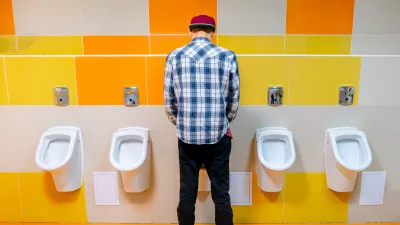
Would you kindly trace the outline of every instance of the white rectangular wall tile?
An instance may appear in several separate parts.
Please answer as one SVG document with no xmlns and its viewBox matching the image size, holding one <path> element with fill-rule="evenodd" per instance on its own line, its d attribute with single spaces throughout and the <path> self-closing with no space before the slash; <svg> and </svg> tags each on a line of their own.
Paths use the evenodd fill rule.
<svg viewBox="0 0 400 225">
<path fill-rule="evenodd" d="M 400 35 L 400 27 L 399 23 L 400 19 L 400 1 L 396 0 L 356 0 L 355 3 L 354 19 L 353 32 L 354 35 Z"/>
<path fill-rule="evenodd" d="M 77 35 L 81 35 L 81 4 L 82 0 L 70 0 L 66 1 L 60 0 L 13 0 L 14 21 L 15 25 L 16 35 L 48 36 Z"/>
<path fill-rule="evenodd" d="M 149 19 L 148 0 L 83 0 L 83 10 L 82 14 L 83 26 L 83 31 L 84 35 L 128 35 L 149 34 Z"/>
<path fill-rule="evenodd" d="M 230 175 L 230 190 L 231 204 L 234 205 L 251 205 L 252 203 L 252 173 L 250 172 L 231 172 Z"/>
<path fill-rule="evenodd" d="M 376 172 L 366 171 L 362 173 L 361 193 L 360 194 L 360 205 L 381 205 L 383 204 L 385 188 L 386 176 L 386 172 L 384 171 L 380 172 Z"/>
<path fill-rule="evenodd" d="M 119 201 L 118 186 L 117 172 L 93 172 L 94 185 L 94 189 L 95 199 L 96 205 L 119 205 Z"/>
<path fill-rule="evenodd" d="M 400 55 L 400 35 L 384 35 L 370 36 L 360 35 L 362 36 L 353 35 L 352 40 L 352 49 L 350 53 L 360 55 Z"/>
<path fill-rule="evenodd" d="M 394 106 L 392 105 L 400 106 L 400 90 L 399 88 L 400 78 L 399 74 L 400 70 L 400 57 L 363 57 L 362 60 L 361 73 L 359 89 L 359 97 L 358 104 L 364 106 Z"/>
<path fill-rule="evenodd" d="M 286 0 L 253 0 L 249 1 L 239 0 L 218 0 L 218 33 L 223 34 L 285 34 L 286 24 Z"/>
</svg>

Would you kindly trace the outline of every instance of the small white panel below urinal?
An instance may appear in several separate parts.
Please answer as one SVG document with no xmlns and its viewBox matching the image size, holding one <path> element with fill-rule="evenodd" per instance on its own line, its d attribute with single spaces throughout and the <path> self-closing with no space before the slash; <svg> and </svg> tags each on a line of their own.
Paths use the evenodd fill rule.
<svg viewBox="0 0 400 225">
<path fill-rule="evenodd" d="M 382 205 L 384 200 L 384 194 L 386 178 L 386 171 L 372 172 L 374 171 L 364 171 L 366 172 L 362 172 L 362 180 L 361 185 L 360 200 L 359 204 L 362 205 Z"/>
<path fill-rule="evenodd" d="M 96 205 L 119 205 L 118 177 L 117 172 L 93 172 L 95 198 L 95 200 Z"/>
<path fill-rule="evenodd" d="M 231 204 L 234 205 L 252 205 L 252 173 L 250 172 L 231 172 L 230 175 L 230 190 Z"/>
</svg>

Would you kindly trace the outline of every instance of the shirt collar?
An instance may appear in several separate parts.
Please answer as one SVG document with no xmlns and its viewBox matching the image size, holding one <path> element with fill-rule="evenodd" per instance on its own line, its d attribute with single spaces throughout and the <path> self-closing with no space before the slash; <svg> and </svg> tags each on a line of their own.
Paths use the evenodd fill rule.
<svg viewBox="0 0 400 225">
<path fill-rule="evenodd" d="M 210 42 L 210 40 L 208 38 L 204 37 L 196 37 L 192 39 L 192 42 Z"/>
</svg>

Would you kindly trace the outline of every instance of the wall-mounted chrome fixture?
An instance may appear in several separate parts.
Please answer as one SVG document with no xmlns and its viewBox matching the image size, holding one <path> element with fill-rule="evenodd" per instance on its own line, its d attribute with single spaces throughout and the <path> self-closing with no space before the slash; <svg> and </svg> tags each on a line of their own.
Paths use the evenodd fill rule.
<svg viewBox="0 0 400 225">
<path fill-rule="evenodd" d="M 353 103 L 355 88 L 354 86 L 340 86 L 339 89 L 339 104 L 342 105 L 352 105 Z"/>
<path fill-rule="evenodd" d="M 139 104 L 138 92 L 138 88 L 134 86 L 130 86 L 128 87 L 124 87 L 124 102 L 125 106 L 138 106 Z"/>
<path fill-rule="evenodd" d="M 53 87 L 54 101 L 55 105 L 60 106 L 68 106 L 69 104 L 69 91 L 67 87 L 55 87 L 54 89 Z"/>
<path fill-rule="evenodd" d="M 273 106 L 278 106 L 283 104 L 283 87 L 275 86 L 271 87 L 269 87 L 268 92 L 268 105 Z"/>
</svg>

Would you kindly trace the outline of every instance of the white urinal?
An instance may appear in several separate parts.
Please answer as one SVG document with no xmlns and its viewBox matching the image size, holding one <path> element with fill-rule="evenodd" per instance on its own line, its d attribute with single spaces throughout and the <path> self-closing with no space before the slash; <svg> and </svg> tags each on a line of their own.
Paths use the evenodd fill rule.
<svg viewBox="0 0 400 225">
<path fill-rule="evenodd" d="M 113 135 L 109 158 L 112 166 L 121 172 L 122 179 L 125 191 L 128 192 L 142 192 L 149 188 L 150 182 L 151 158 L 151 152 L 148 148 L 148 129 L 136 127 L 130 127 L 117 130 Z"/>
<path fill-rule="evenodd" d="M 82 184 L 83 172 L 83 146 L 80 128 L 76 127 L 61 126 L 48 129 L 42 134 L 36 153 L 35 160 L 36 158 L 36 164 L 42 169 L 51 173 L 57 192 L 69 192 L 74 191 L 80 188 Z"/>
<path fill-rule="evenodd" d="M 356 181 L 357 173 L 367 168 L 372 163 L 372 156 L 369 144 L 365 133 L 356 128 L 348 127 L 343 127 L 339 128 L 331 128 L 326 131 L 325 146 L 325 163 L 328 189 L 338 192 L 350 192 L 353 190 Z"/>
<path fill-rule="evenodd" d="M 265 192 L 278 192 L 282 190 L 284 183 L 285 171 L 292 166 L 296 158 L 292 132 L 285 128 L 275 127 L 269 127 L 265 128 L 257 129 L 256 133 L 257 147 L 257 152 L 255 155 L 257 177 L 259 188 Z"/>
</svg>

